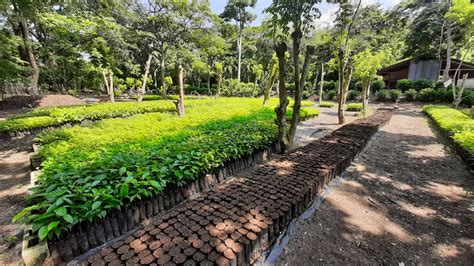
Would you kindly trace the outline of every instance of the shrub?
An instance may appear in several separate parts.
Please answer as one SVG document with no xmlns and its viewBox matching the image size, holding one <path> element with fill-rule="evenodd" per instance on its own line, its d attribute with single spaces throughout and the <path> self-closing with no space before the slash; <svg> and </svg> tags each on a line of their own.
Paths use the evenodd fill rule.
<svg viewBox="0 0 474 266">
<path fill-rule="evenodd" d="M 376 80 L 371 83 L 371 90 L 375 92 L 379 91 L 385 88 L 385 82 L 382 80 Z"/>
<path fill-rule="evenodd" d="M 396 82 L 396 89 L 401 90 L 403 92 L 407 91 L 408 90 L 413 88 L 413 82 L 411 80 L 405 79 L 401 79 Z"/>
<path fill-rule="evenodd" d="M 245 82 L 238 83 L 238 81 L 234 79 L 232 80 L 224 80 L 222 90 L 222 95 L 224 96 L 233 97 L 237 96 L 242 97 L 254 97 L 258 95 L 259 91 L 258 90 L 258 86 L 256 89 L 254 83 L 243 83 Z"/>
<path fill-rule="evenodd" d="M 442 81 L 437 81 L 434 86 L 435 89 L 442 89 L 446 88 L 444 86 L 444 82 Z"/>
<path fill-rule="evenodd" d="M 331 108 L 335 106 L 337 104 L 333 102 L 323 101 L 323 103 L 322 101 L 320 105 L 319 103 L 319 107 Z"/>
<path fill-rule="evenodd" d="M 403 93 L 399 90 L 389 90 L 389 96 L 390 100 L 395 102 L 399 99 L 402 94 Z"/>
<path fill-rule="evenodd" d="M 38 185 L 32 189 L 32 194 L 28 201 L 33 204 L 14 217 L 16 221 L 32 210 L 36 212 L 22 221 L 33 224 L 33 231 L 38 233 L 41 239 L 63 232 L 81 221 L 104 217 L 110 212 L 131 202 L 157 194 L 170 185 L 182 185 L 221 165 L 232 158 L 239 158 L 257 149 L 267 147 L 276 140 L 278 132 L 274 123 L 275 115 L 273 108 L 279 103 L 277 99 L 270 99 L 270 107 L 261 107 L 261 99 L 220 99 L 195 100 L 196 104 L 187 108 L 185 117 L 179 117 L 170 113 L 155 113 L 143 114 L 124 119 L 110 119 L 101 121 L 86 127 L 78 126 L 41 133 L 40 141 L 44 142 L 39 154 L 44 158 L 42 173 L 38 178 Z M 317 115 L 318 110 L 303 108 L 301 112 L 302 117 Z"/>
<path fill-rule="evenodd" d="M 291 82 L 292 83 L 286 83 L 286 85 L 287 91 L 292 92 L 296 91 L 295 90 L 295 84 Z"/>
<path fill-rule="evenodd" d="M 419 79 L 413 82 L 413 88 L 419 91 L 420 90 L 426 88 L 433 88 L 435 84 L 435 81 L 430 80 L 426 79 Z"/>
<path fill-rule="evenodd" d="M 337 98 L 337 94 L 336 90 L 331 90 L 326 93 L 325 94 L 325 98 L 328 100 L 335 100 L 336 96 Z"/>
<path fill-rule="evenodd" d="M 423 102 L 432 102 L 436 101 L 437 97 L 435 89 L 430 88 L 427 88 L 420 90 L 419 95 L 419 100 Z"/>
<path fill-rule="evenodd" d="M 389 94 L 389 90 L 385 89 L 381 90 L 376 93 L 376 98 L 380 101 L 386 101 L 390 99 Z"/>
<path fill-rule="evenodd" d="M 347 100 L 350 101 L 354 101 L 358 100 L 359 96 L 360 98 L 361 93 L 359 91 L 353 90 L 352 90 L 348 91 L 348 93 Z"/>
<path fill-rule="evenodd" d="M 335 81 L 324 81 L 323 84 L 323 90 L 326 92 L 333 90 L 335 90 L 337 85 L 337 82 Z M 318 89 L 320 85 L 320 82 L 318 82 Z"/>
<path fill-rule="evenodd" d="M 412 101 L 416 100 L 417 96 L 417 91 L 414 89 L 407 89 L 409 90 L 405 91 L 404 95 L 408 101 Z"/>
<path fill-rule="evenodd" d="M 363 104 L 361 103 L 351 103 L 347 105 L 346 108 L 347 111 L 361 111 L 363 108 Z"/>
<path fill-rule="evenodd" d="M 423 112 L 427 114 L 430 117 L 439 125 L 441 129 L 445 130 L 455 142 L 468 151 L 473 158 L 474 154 L 474 120 L 460 111 L 455 109 L 444 106 L 429 106 L 423 106 Z"/>
<path fill-rule="evenodd" d="M 303 91 L 302 95 L 302 99 L 303 99 L 305 100 L 310 98 L 312 94 L 311 91 L 307 90 Z"/>
</svg>

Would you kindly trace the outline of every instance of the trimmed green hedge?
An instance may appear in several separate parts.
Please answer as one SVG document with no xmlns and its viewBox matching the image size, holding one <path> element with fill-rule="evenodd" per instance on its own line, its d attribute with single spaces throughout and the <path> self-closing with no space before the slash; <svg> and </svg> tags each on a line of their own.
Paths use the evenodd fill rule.
<svg viewBox="0 0 474 266">
<path fill-rule="evenodd" d="M 471 156 L 474 156 L 474 119 L 466 115 L 460 111 L 446 106 L 437 106 L 429 105 L 423 107 L 423 112 L 433 119 L 436 123 L 452 137 L 452 139 L 471 154 Z"/>
<path fill-rule="evenodd" d="M 29 215 L 23 222 L 32 224 L 33 231 L 38 232 L 41 239 L 63 232 L 79 222 L 105 216 L 111 211 L 135 200 L 151 196 L 159 193 L 170 184 L 183 185 L 189 181 L 198 178 L 201 174 L 218 167 L 231 158 L 237 158 L 261 148 L 267 147 L 277 139 L 277 128 L 274 122 L 275 116 L 273 109 L 278 103 L 278 99 L 271 99 L 268 107 L 261 107 L 261 99 L 221 98 L 223 99 L 195 100 L 200 103 L 186 108 L 186 116 L 180 117 L 170 113 L 156 113 L 142 114 L 127 118 L 102 120 L 86 127 L 79 126 L 54 130 L 40 135 L 39 139 L 43 144 L 40 154 L 44 160 L 42 173 L 38 178 L 38 185 L 32 189 L 32 195 L 28 198 L 30 206 L 16 216 L 15 221 L 35 209 L 35 214 Z M 302 117 L 312 116 L 318 113 L 316 109 L 302 108 Z"/>
</svg>

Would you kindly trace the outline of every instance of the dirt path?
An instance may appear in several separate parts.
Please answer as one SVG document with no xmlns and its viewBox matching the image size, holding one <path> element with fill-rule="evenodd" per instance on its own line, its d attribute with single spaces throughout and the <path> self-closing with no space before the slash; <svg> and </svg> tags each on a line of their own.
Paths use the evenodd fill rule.
<svg viewBox="0 0 474 266">
<path fill-rule="evenodd" d="M 338 119 L 337 114 L 337 108 L 321 108 L 316 106 L 321 112 L 319 116 L 300 123 L 299 124 L 297 130 L 295 139 L 294 148 L 303 146 L 309 143 L 314 140 L 322 137 L 330 133 L 343 125 L 337 123 Z M 349 123 L 357 119 L 357 112 L 346 112 L 346 123 Z"/>
<path fill-rule="evenodd" d="M 344 176 L 340 185 L 328 194 L 320 209 L 309 218 L 301 223 L 299 229 L 290 237 L 290 241 L 277 261 L 277 265 L 356 264 L 416 264 L 449 263 L 471 265 L 474 260 L 474 209 L 472 192 L 474 188 L 473 177 L 458 157 L 445 151 L 434 135 L 420 111 L 402 107 L 392 118 L 391 122 L 381 131 Z"/>
<path fill-rule="evenodd" d="M 21 255 L 21 237 L 22 233 L 20 224 L 12 224 L 12 219 L 15 214 L 25 207 L 25 198 L 27 191 L 27 186 L 29 183 L 29 155 L 32 150 L 31 144 L 32 136 L 17 140 L 1 141 L 0 148 L 0 265 L 17 265 L 22 262 Z"/>
</svg>

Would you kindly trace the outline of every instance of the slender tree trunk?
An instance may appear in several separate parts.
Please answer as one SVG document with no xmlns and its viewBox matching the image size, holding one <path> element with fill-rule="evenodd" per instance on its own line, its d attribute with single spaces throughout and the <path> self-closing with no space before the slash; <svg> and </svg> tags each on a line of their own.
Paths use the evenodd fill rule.
<svg viewBox="0 0 474 266">
<path fill-rule="evenodd" d="M 444 81 L 446 81 L 451 78 L 450 77 L 449 73 L 451 66 L 451 56 L 452 36 L 452 23 L 448 21 L 446 24 L 447 29 L 446 30 L 446 40 L 447 44 L 446 53 L 446 65 L 443 73 L 443 77 Z M 451 0 L 448 0 L 448 6 L 451 7 Z"/>
<path fill-rule="evenodd" d="M 217 70 L 217 86 L 216 97 L 219 97 L 220 95 L 221 88 L 222 82 L 222 72 L 221 70 Z"/>
<path fill-rule="evenodd" d="M 301 106 L 301 101 L 302 95 L 301 97 L 302 92 L 300 78 L 300 65 L 299 61 L 301 45 L 302 33 L 298 28 L 291 35 L 293 42 L 293 54 L 294 76 L 295 91 L 294 100 L 293 110 L 292 117 L 290 123 L 290 128 L 288 134 L 288 143 L 291 148 L 294 136 L 299 118 L 299 114 Z"/>
<path fill-rule="evenodd" d="M 139 94 L 138 101 L 139 102 L 141 102 L 142 101 L 144 96 L 146 92 L 146 88 L 149 71 L 152 59 L 152 55 L 150 53 L 149 55 L 145 65 L 145 72 L 143 78 L 142 86 Z"/>
<path fill-rule="evenodd" d="M 272 64 L 270 66 L 270 72 L 268 78 L 268 82 L 264 90 L 264 97 L 263 106 L 267 106 L 270 97 L 270 93 L 273 86 L 275 82 L 278 75 L 278 71 L 277 71 L 273 61 L 272 60 Z"/>
<path fill-rule="evenodd" d="M 363 115 L 365 118 L 366 114 L 368 105 L 368 96 L 370 89 L 370 80 L 366 80 L 362 82 L 363 86 L 362 96 L 363 106 Z"/>
<path fill-rule="evenodd" d="M 209 70 L 208 69 L 207 82 L 208 91 L 209 95 L 213 94 L 211 92 L 211 71 Z"/>
<path fill-rule="evenodd" d="M 323 97 L 324 78 L 325 73 L 324 70 L 324 63 L 322 63 L 321 66 L 322 67 L 321 70 L 321 78 L 320 82 L 319 99 L 319 105 L 323 104 L 322 103 Z"/>
<path fill-rule="evenodd" d="M 181 116 L 181 117 L 185 115 L 184 96 L 184 70 L 182 66 L 183 65 L 179 65 L 179 97 L 177 101 L 175 101 L 175 102 L 179 116 Z"/>
<path fill-rule="evenodd" d="M 162 48 L 161 55 L 161 61 L 160 65 L 161 75 L 161 80 L 162 92 L 163 96 L 166 96 L 167 94 L 167 86 L 165 80 L 166 62 L 166 53 L 167 49 L 166 48 Z"/>
<path fill-rule="evenodd" d="M 285 79 L 286 73 L 286 61 L 285 54 L 287 50 L 287 46 L 286 43 L 282 42 L 275 47 L 275 51 L 277 55 L 278 59 L 279 69 L 279 84 L 278 88 L 279 96 L 279 105 L 275 109 L 275 111 L 277 118 L 276 122 L 278 127 L 278 138 L 280 142 L 280 152 L 283 154 L 287 152 L 289 148 L 289 145 L 287 135 L 286 110 L 287 110 L 288 102 L 286 91 Z"/>
<path fill-rule="evenodd" d="M 201 75 L 199 72 L 198 77 L 198 88 L 202 87 L 201 86 Z"/>
<path fill-rule="evenodd" d="M 343 47 L 341 47 L 338 54 L 339 58 L 339 63 L 338 84 L 338 90 L 339 94 L 338 101 L 338 120 L 339 124 L 343 124 L 345 122 L 344 111 L 344 74 L 345 68 L 344 55 L 344 51 Z"/>
<path fill-rule="evenodd" d="M 114 94 L 114 88 L 113 77 L 113 73 L 110 69 L 108 73 L 109 79 L 109 98 L 112 103 L 116 102 L 115 101 Z"/>
<path fill-rule="evenodd" d="M 462 97 L 465 85 L 465 81 L 466 81 L 468 77 L 468 73 L 465 73 L 462 78 L 461 85 L 461 87 L 458 93 L 457 97 L 455 97 L 454 102 L 454 107 L 457 109 L 463 98 L 464 97 Z"/>
<path fill-rule="evenodd" d="M 32 80 L 31 85 L 32 91 L 30 92 L 34 95 L 39 95 L 38 84 L 40 72 L 40 69 L 36 61 L 33 51 L 31 40 L 29 33 L 27 22 L 25 18 L 21 17 L 20 20 L 20 28 L 27 55 L 28 61 L 30 66 L 33 70 Z"/>
<path fill-rule="evenodd" d="M 238 83 L 240 83 L 241 79 L 241 67 L 242 49 L 242 34 L 243 28 L 241 25 L 239 29 L 238 44 L 238 62 L 237 79 Z"/>
</svg>

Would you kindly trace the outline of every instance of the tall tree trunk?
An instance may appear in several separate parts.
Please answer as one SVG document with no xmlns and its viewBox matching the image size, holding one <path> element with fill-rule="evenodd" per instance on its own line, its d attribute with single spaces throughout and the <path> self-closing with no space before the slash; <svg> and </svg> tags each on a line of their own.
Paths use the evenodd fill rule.
<svg viewBox="0 0 474 266">
<path fill-rule="evenodd" d="M 220 95 L 221 88 L 222 82 L 222 70 L 219 70 L 218 68 L 217 73 L 217 86 L 216 97 L 219 97 Z"/>
<path fill-rule="evenodd" d="M 345 71 L 344 62 L 344 51 L 342 47 L 341 47 L 338 54 L 339 58 L 339 63 L 338 84 L 338 90 L 339 94 L 338 101 L 338 120 L 339 124 L 343 124 L 345 122 L 344 111 L 344 102 L 343 98 L 344 94 L 343 92 L 344 82 L 344 69 Z"/>
<path fill-rule="evenodd" d="M 263 106 L 267 106 L 270 97 L 270 93 L 273 86 L 276 80 L 278 73 L 276 72 L 278 72 L 274 64 L 276 63 L 272 61 L 271 65 L 270 66 L 270 72 L 268 76 L 268 82 L 264 90 L 264 97 Z"/>
<path fill-rule="evenodd" d="M 212 94 L 211 91 L 211 72 L 209 68 L 207 78 L 207 84 L 209 96 Z"/>
<path fill-rule="evenodd" d="M 34 95 L 39 95 L 38 84 L 40 72 L 40 69 L 36 61 L 36 59 L 34 55 L 30 36 L 26 19 L 22 16 L 20 19 L 19 27 L 20 25 L 21 32 L 27 55 L 28 61 L 30 66 L 33 70 L 33 73 L 31 82 L 31 86 L 32 90 L 31 93 Z"/>
<path fill-rule="evenodd" d="M 160 70 L 161 70 L 160 75 L 161 73 L 162 92 L 163 96 L 166 96 L 167 94 L 167 86 L 165 80 L 166 62 L 166 53 L 167 49 L 162 47 L 161 51 L 161 55 Z"/>
<path fill-rule="evenodd" d="M 285 42 L 282 42 L 275 47 L 275 51 L 277 55 L 279 67 L 279 84 L 278 88 L 279 96 L 279 105 L 275 109 L 275 111 L 277 118 L 276 122 L 278 127 L 278 137 L 280 144 L 280 152 L 283 154 L 287 152 L 289 148 L 289 145 L 287 135 L 286 110 L 287 110 L 288 102 L 286 91 L 285 79 L 286 73 L 286 61 L 285 54 L 287 50 L 287 46 Z"/>
<path fill-rule="evenodd" d="M 184 70 L 182 66 L 183 65 L 179 65 L 179 97 L 177 101 L 175 101 L 175 102 L 179 116 L 181 116 L 181 117 L 185 115 L 184 96 Z"/>
<path fill-rule="evenodd" d="M 241 80 L 241 67 L 242 49 L 242 34 L 243 28 L 241 25 L 239 29 L 238 44 L 238 63 L 237 76 L 237 80 L 239 84 Z"/>
<path fill-rule="evenodd" d="M 446 24 L 447 29 L 446 30 L 446 35 L 447 33 L 446 40 L 447 44 L 446 53 L 446 64 L 445 68 L 443 72 L 443 77 L 444 81 L 446 81 L 450 79 L 449 70 L 450 72 L 451 64 L 451 56 L 452 36 L 452 23 L 448 21 Z M 448 6 L 451 7 L 451 0 L 448 0 Z M 455 86 L 454 84 L 453 87 Z"/>
<path fill-rule="evenodd" d="M 109 79 L 109 98 L 112 103 L 116 102 L 115 101 L 114 94 L 114 88 L 113 77 L 113 73 L 110 69 L 108 73 Z"/>
<path fill-rule="evenodd" d="M 290 148 L 293 144 L 294 138 L 296 134 L 297 126 L 299 122 L 300 118 L 300 113 L 302 97 L 302 93 L 304 89 L 306 80 L 308 75 L 310 62 L 315 50 L 313 46 L 307 46 L 306 51 L 305 58 L 303 66 L 299 80 L 297 81 L 298 85 L 298 90 L 295 89 L 295 96 L 293 109 L 292 118 L 290 123 L 290 127 L 288 135 L 290 146 Z M 301 42 L 301 37 L 300 40 Z"/>
<path fill-rule="evenodd" d="M 288 134 L 288 143 L 290 147 L 293 143 L 293 140 L 299 118 L 299 113 L 301 106 L 301 101 L 302 95 L 301 97 L 302 92 L 300 84 L 301 84 L 300 79 L 300 65 L 299 61 L 301 45 L 302 34 L 301 30 L 297 29 L 291 34 L 293 41 L 293 54 L 294 76 L 295 91 L 294 100 L 293 110 L 292 117 L 290 123 L 290 128 Z"/>
<path fill-rule="evenodd" d="M 141 102 L 142 101 L 144 96 L 146 92 L 146 88 L 149 71 L 152 59 L 152 55 L 150 53 L 149 55 L 145 65 L 145 72 L 143 78 L 142 86 L 139 94 L 138 101 L 139 102 Z"/>
<path fill-rule="evenodd" d="M 370 80 L 366 80 L 362 82 L 363 88 L 362 94 L 363 108 L 363 115 L 365 118 L 366 114 L 368 105 L 368 99 L 370 88 L 371 83 Z"/>
<path fill-rule="evenodd" d="M 325 73 L 324 70 L 324 63 L 322 63 L 321 66 L 322 67 L 321 70 L 321 79 L 320 84 L 319 99 L 319 103 L 321 106 L 322 102 L 323 96 L 324 78 Z"/>
</svg>

